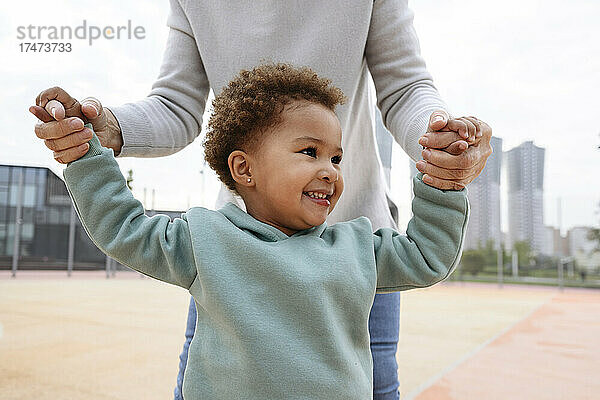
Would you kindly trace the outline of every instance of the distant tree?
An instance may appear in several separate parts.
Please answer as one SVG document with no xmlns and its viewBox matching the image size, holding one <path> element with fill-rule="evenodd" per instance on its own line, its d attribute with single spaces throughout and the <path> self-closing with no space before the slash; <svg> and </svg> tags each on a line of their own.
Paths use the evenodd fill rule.
<svg viewBox="0 0 600 400">
<path fill-rule="evenodd" d="M 133 179 L 133 170 L 129 168 L 128 173 L 126 180 L 127 187 L 128 187 L 131 192 L 133 189 L 132 185 Z"/>
<path fill-rule="evenodd" d="M 467 250 L 463 252 L 461 260 L 461 272 L 475 276 L 484 269 L 486 258 L 481 250 Z"/>
<path fill-rule="evenodd" d="M 513 249 L 517 251 L 518 255 L 518 262 L 520 266 L 529 266 L 534 259 L 532 250 L 530 245 L 528 241 L 518 241 L 513 244 Z"/>
<path fill-rule="evenodd" d="M 497 255 L 498 251 L 493 240 L 489 239 L 486 243 L 485 247 L 481 248 L 482 255 L 484 256 L 485 260 L 484 264 L 487 266 L 493 266 L 497 264 Z"/>
<path fill-rule="evenodd" d="M 587 237 L 588 240 L 595 242 L 595 248 L 591 251 L 596 252 L 600 252 L 600 228 L 590 228 Z M 598 205 L 598 209 L 595 213 L 600 214 L 600 202 Z"/>
</svg>

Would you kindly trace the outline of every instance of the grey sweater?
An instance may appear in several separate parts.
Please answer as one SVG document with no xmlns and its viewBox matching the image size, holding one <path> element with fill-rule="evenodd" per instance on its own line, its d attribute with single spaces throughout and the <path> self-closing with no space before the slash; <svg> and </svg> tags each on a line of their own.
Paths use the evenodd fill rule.
<svg viewBox="0 0 600 400">
<path fill-rule="evenodd" d="M 341 166 L 347 188 L 327 221 L 331 223 L 367 216 L 375 228 L 395 226 L 389 210 L 384 176 L 377 153 L 374 131 L 374 109 L 368 94 L 368 75 L 372 75 L 377 91 L 377 103 L 382 112 L 384 123 L 396 140 L 412 159 L 420 159 L 419 136 L 426 132 L 430 114 L 435 109 L 446 108 L 434 86 L 419 52 L 418 40 L 412 24 L 413 14 L 408 8 L 406 0 L 327 0 L 304 0 L 300 1 L 260 0 L 227 2 L 211 1 L 171 0 L 171 12 L 167 21 L 170 31 L 161 71 L 148 97 L 138 102 L 110 108 L 121 125 L 124 143 L 120 156 L 157 157 L 175 153 L 193 141 L 199 134 L 210 87 L 217 93 L 243 68 L 250 68 L 262 62 L 289 62 L 296 66 L 308 66 L 343 90 L 349 100 L 346 105 L 339 107 L 337 113 L 342 125 L 344 156 Z M 229 201 L 235 202 L 244 210 L 244 204 L 223 187 L 219 196 L 217 208 Z"/>
<path fill-rule="evenodd" d="M 196 333 L 190 346 L 183 388 L 185 400 L 297 400 L 312 399 L 335 400 L 363 400 L 372 398 L 372 361 L 369 343 L 368 319 L 375 293 L 397 291 L 428 286 L 445 279 L 459 262 L 469 211 L 466 190 L 445 192 L 425 185 L 418 176 L 414 178 L 413 216 L 404 236 L 389 228 L 373 229 L 369 219 L 362 217 L 330 226 L 326 223 L 288 235 L 272 226 L 257 220 L 230 202 L 217 211 L 196 207 L 173 221 L 166 215 L 146 216 L 142 204 L 131 195 L 110 149 L 102 148 L 94 136 L 87 155 L 69 165 L 64 172 L 66 184 L 85 229 L 95 244 L 107 254 L 125 265 L 155 278 L 188 289 L 194 298 L 197 310 Z"/>
</svg>

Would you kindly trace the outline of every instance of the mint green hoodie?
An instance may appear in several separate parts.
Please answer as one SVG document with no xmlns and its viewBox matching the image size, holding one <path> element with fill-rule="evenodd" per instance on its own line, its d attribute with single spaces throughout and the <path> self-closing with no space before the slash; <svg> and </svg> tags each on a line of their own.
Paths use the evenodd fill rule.
<svg viewBox="0 0 600 400">
<path fill-rule="evenodd" d="M 372 362 L 369 343 L 368 318 L 375 293 L 398 291 L 429 286 L 446 278 L 459 262 L 469 212 L 466 191 L 443 191 L 427 186 L 418 177 L 414 179 L 413 217 L 404 236 L 389 228 L 382 228 L 373 233 L 370 221 L 364 217 L 329 226 L 325 223 L 289 236 L 269 225 L 257 220 L 230 202 L 217 212 L 197 206 L 173 221 L 166 215 L 146 216 L 142 204 L 131 195 L 110 149 L 102 148 L 94 135 L 87 155 L 71 164 L 64 171 L 66 184 L 82 223 L 93 242 L 104 252 L 123 264 L 152 277 L 187 289 L 195 299 L 198 312 L 196 333 L 190 347 L 183 388 L 185 400 L 252 399 L 260 400 L 305 399 L 350 399 L 363 400 L 372 398 Z"/>
</svg>

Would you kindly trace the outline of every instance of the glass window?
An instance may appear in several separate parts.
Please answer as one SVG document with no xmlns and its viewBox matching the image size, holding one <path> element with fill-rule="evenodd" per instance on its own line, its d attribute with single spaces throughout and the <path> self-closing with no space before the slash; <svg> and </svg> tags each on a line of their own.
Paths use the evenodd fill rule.
<svg viewBox="0 0 600 400">
<path fill-rule="evenodd" d="M 19 179 L 20 179 L 20 175 L 23 169 L 22 167 L 12 167 L 11 170 L 11 183 L 18 185 Z"/>
<path fill-rule="evenodd" d="M 54 207 L 49 207 L 48 212 L 48 223 L 51 224 L 59 224 L 59 212 L 58 208 Z"/>
<path fill-rule="evenodd" d="M 18 201 L 19 190 L 18 185 L 19 184 L 14 184 L 16 185 L 11 185 L 9 192 L 9 205 L 15 207 Z"/>
<path fill-rule="evenodd" d="M 0 207 L 0 223 L 5 223 L 10 222 L 9 217 L 9 207 L 5 207 L 4 206 Z"/>
<path fill-rule="evenodd" d="M 8 186 L 4 185 L 5 184 L 0 183 L 0 205 L 7 205 L 8 203 Z"/>
<path fill-rule="evenodd" d="M 35 207 L 35 201 L 36 187 L 33 185 L 24 185 L 22 189 L 23 191 L 21 203 L 22 207 Z M 18 183 L 11 186 L 10 195 L 10 205 L 16 207 L 19 200 L 19 187 Z"/>
<path fill-rule="evenodd" d="M 34 208 L 24 207 L 26 208 L 22 208 L 22 218 L 23 222 L 32 223 L 34 222 Z"/>
<path fill-rule="evenodd" d="M 27 184 L 35 184 L 36 180 L 36 173 L 38 169 L 39 168 L 24 168 L 25 175 L 24 178 L 24 183 Z"/>
<path fill-rule="evenodd" d="M 33 239 L 34 231 L 34 225 L 31 223 L 23 223 L 21 227 L 21 240 L 26 240 L 28 241 Z"/>
<path fill-rule="evenodd" d="M 23 201 L 23 206 L 26 207 L 34 207 L 35 205 L 36 186 L 34 185 L 29 184 L 24 186 Z"/>
<path fill-rule="evenodd" d="M 0 183 L 8 183 L 10 167 L 6 166 L 0 166 Z"/>
<path fill-rule="evenodd" d="M 70 224 L 70 211 L 71 211 L 70 207 L 68 208 L 64 207 L 66 208 L 61 208 L 61 224 Z"/>
<path fill-rule="evenodd" d="M 13 252 L 13 248 L 14 230 L 14 224 L 8 224 L 7 227 L 7 233 L 5 253 L 8 256 L 12 256 Z"/>
<path fill-rule="evenodd" d="M 45 224 L 47 219 L 46 216 L 46 214 L 47 210 L 43 208 L 44 209 L 37 209 L 35 213 L 35 223 L 38 224 Z"/>
<path fill-rule="evenodd" d="M 37 187 L 38 187 L 37 194 L 37 198 L 36 205 L 38 208 L 42 208 L 44 206 L 45 202 L 46 180 L 46 170 L 38 170 L 38 180 Z"/>
</svg>

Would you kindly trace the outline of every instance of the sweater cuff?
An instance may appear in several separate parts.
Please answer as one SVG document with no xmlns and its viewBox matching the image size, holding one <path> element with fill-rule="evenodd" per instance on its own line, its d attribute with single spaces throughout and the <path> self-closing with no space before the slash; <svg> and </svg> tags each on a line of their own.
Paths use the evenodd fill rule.
<svg viewBox="0 0 600 400">
<path fill-rule="evenodd" d="M 118 157 L 148 157 L 148 150 L 151 146 L 151 138 L 153 137 L 147 122 L 148 118 L 142 110 L 131 103 L 120 106 L 108 107 L 119 123 L 123 140 L 123 145 Z"/>
<path fill-rule="evenodd" d="M 405 139 L 405 150 L 407 153 L 415 162 L 422 159 L 421 152 L 424 148 L 417 142 L 427 131 L 429 124 L 431 113 L 443 107 L 436 107 L 432 108 L 425 111 L 411 121 L 408 128 Z M 450 119 L 454 118 L 446 108 L 443 108 L 448 114 Z"/>
</svg>

